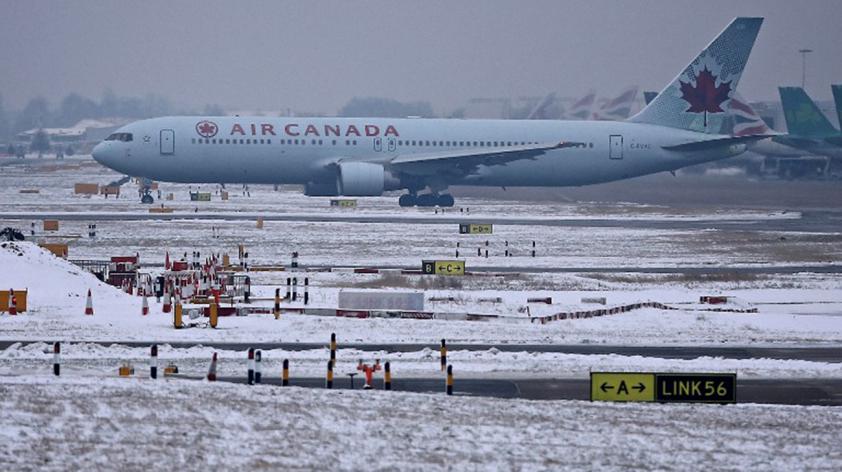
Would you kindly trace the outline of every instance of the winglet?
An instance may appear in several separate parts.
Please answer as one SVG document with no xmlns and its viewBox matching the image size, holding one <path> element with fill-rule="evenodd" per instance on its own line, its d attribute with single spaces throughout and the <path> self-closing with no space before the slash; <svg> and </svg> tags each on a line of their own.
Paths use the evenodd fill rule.
<svg viewBox="0 0 842 472">
<path fill-rule="evenodd" d="M 726 116 L 727 106 L 737 86 L 764 18 L 737 17 L 683 70 L 683 71 L 641 111 L 628 121 L 652 124 L 709 133 L 719 133 Z"/>
</svg>

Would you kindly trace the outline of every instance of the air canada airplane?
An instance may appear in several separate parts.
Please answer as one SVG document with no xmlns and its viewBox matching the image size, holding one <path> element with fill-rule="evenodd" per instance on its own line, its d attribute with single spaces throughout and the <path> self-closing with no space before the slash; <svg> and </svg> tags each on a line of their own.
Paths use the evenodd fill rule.
<svg viewBox="0 0 842 472">
<path fill-rule="evenodd" d="M 305 193 L 312 196 L 378 196 L 389 190 L 408 190 L 398 201 L 401 206 L 454 206 L 454 198 L 445 192 L 450 185 L 498 186 L 576 186 L 606 182 L 686 167 L 741 154 L 750 143 L 767 135 L 732 136 L 720 133 L 727 105 L 736 89 L 762 23 L 762 18 L 736 18 L 646 107 L 626 121 L 491 120 L 426 119 L 214 117 L 165 117 L 138 121 L 119 129 L 93 149 L 93 156 L 99 163 L 131 176 L 168 182 L 205 183 L 303 184 Z M 142 201 L 150 204 L 153 198 L 147 192 Z"/>
</svg>

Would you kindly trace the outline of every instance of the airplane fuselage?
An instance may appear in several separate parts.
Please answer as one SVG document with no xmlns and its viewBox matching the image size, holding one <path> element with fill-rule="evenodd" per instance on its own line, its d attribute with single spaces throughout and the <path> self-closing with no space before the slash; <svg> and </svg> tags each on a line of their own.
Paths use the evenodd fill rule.
<svg viewBox="0 0 842 472">
<path fill-rule="evenodd" d="M 355 118 L 184 117 L 164 117 L 134 122 L 117 131 L 131 136 L 131 141 L 109 140 L 98 145 L 94 153 L 96 159 L 107 166 L 129 175 L 170 182 L 204 183 L 305 184 L 312 182 L 330 184 L 334 179 L 332 163 L 357 161 L 380 163 L 389 171 L 391 161 L 399 156 L 480 150 L 486 152 L 521 145 L 564 142 L 580 143 L 577 147 L 549 150 L 537 157 L 496 164 L 481 165 L 472 173 L 449 172 L 447 166 L 459 166 L 457 159 L 428 179 L 438 186 L 457 185 L 502 186 L 577 186 L 611 181 L 684 167 L 689 165 L 739 154 L 746 149 L 742 144 L 693 153 L 671 151 L 662 148 L 717 137 L 690 131 L 640 123 L 522 120 L 398 119 Z M 404 188 L 399 181 L 392 188 Z"/>
</svg>

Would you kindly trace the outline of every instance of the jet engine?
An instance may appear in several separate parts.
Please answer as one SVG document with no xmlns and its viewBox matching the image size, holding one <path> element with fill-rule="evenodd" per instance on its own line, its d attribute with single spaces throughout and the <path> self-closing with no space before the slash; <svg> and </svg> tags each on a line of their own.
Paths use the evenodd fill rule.
<svg viewBox="0 0 842 472">
<path fill-rule="evenodd" d="M 349 196 L 379 196 L 383 194 L 384 190 L 389 190 L 398 188 L 398 182 L 386 171 L 382 165 L 365 162 L 344 162 L 338 164 L 337 183 L 337 189 L 340 195 Z"/>
</svg>

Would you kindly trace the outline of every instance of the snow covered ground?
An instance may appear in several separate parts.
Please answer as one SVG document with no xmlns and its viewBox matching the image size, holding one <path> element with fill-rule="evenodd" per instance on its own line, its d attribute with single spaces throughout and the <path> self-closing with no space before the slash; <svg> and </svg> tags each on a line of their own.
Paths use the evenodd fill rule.
<svg viewBox="0 0 842 472">
<path fill-rule="evenodd" d="M 5 470 L 96 470 L 101 469 L 146 470 L 151 464 L 160 469 L 218 470 L 290 469 L 295 470 L 642 470 L 692 469 L 719 470 L 840 470 L 842 458 L 838 445 L 842 432 L 842 407 L 799 407 L 744 404 L 722 406 L 700 405 L 611 404 L 570 401 L 539 402 L 377 391 L 331 391 L 172 380 L 61 377 L 35 376 L 18 377 L 0 376 L 0 465 Z"/>
<path fill-rule="evenodd" d="M 248 247 L 252 264 L 288 264 L 291 252 L 299 251 L 302 265 L 395 265 L 420 267 L 421 259 L 454 257 L 457 241 L 461 246 L 460 257 L 467 259 L 468 267 L 509 265 L 519 267 L 604 267 L 707 266 L 820 265 L 842 260 L 842 233 L 762 231 L 763 221 L 800 219 L 801 213 L 784 208 L 744 209 L 705 207 L 676 209 L 668 206 L 627 203 L 573 202 L 540 204 L 472 198 L 459 199 L 465 213 L 456 208 L 445 213 L 471 222 L 471 218 L 524 219 L 535 222 L 559 219 L 589 220 L 722 221 L 745 221 L 757 223 L 757 231 L 739 231 L 602 227 L 558 227 L 529 224 L 497 224 L 492 236 L 460 235 L 456 224 L 314 222 L 304 221 L 307 216 L 390 216 L 410 219 L 439 217 L 433 209 L 397 208 L 394 195 L 359 199 L 358 209 L 330 208 L 329 197 L 306 197 L 297 189 L 254 186 L 245 192 L 240 188 L 229 188 L 231 199 L 220 201 L 216 186 L 161 184 L 163 194 L 173 193 L 174 201 L 162 201 L 182 216 L 199 213 L 219 220 L 164 220 L 101 221 L 103 213 L 149 217 L 147 206 L 139 204 L 131 183 L 124 186 L 121 199 L 73 195 L 74 182 L 108 183 L 121 177 L 88 159 L 76 158 L 62 162 L 34 162 L 6 166 L 0 180 L 0 227 L 9 225 L 28 231 L 33 221 L 12 217 L 15 212 L 70 212 L 90 219 L 63 223 L 58 233 L 42 232 L 40 219 L 36 220 L 36 239 L 70 241 L 70 259 L 102 259 L 114 255 L 140 253 L 145 261 L 161 263 L 167 250 L 172 254 L 226 252 L 235 256 L 239 243 Z M 287 222 L 267 221 L 261 231 L 255 227 L 256 217 L 268 215 L 302 216 L 302 221 Z M 212 202 L 190 202 L 188 194 L 191 189 L 214 192 Z M 476 249 L 489 240 L 489 257 L 476 257 Z M 87 239 L 87 224 L 97 223 L 97 239 Z M 224 221 L 225 215 L 248 216 L 252 221 Z M 532 240 L 536 242 L 536 258 L 530 257 Z M 41 193 L 19 193 L 34 188 Z M 515 256 L 504 257 L 507 247 Z"/>
<path fill-rule="evenodd" d="M 718 313 L 698 311 L 698 295 L 711 293 L 674 288 L 629 291 L 561 292 L 500 290 L 462 293 L 454 290 L 427 291 L 427 297 L 446 295 L 462 297 L 463 302 L 448 302 L 439 307 L 472 312 L 496 309 L 475 301 L 492 295 L 504 298 L 502 306 L 512 310 L 525 304 L 527 296 L 553 296 L 555 305 L 549 307 L 532 304 L 536 310 L 562 310 L 566 306 L 578 306 L 581 296 L 607 296 L 610 304 L 650 300 L 674 305 L 681 309 L 668 311 L 648 309 L 598 318 L 560 321 L 543 325 L 523 322 L 491 321 L 484 322 L 464 321 L 376 319 L 354 319 L 285 314 L 278 321 L 269 315 L 221 318 L 217 330 L 199 328 L 176 330 L 171 327 L 171 319 L 153 299 L 150 316 L 141 316 L 141 300 L 100 282 L 79 268 L 28 243 L 3 243 L 0 247 L 0 263 L 5 269 L 0 275 L 0 287 L 28 288 L 30 310 L 25 316 L 0 316 L 0 339 L 16 340 L 117 341 L 273 342 L 323 342 L 334 332 L 343 343 L 411 342 L 436 343 L 443 337 L 452 342 L 499 343 L 596 343 L 658 345 L 667 344 L 842 344 L 842 292 L 832 286 L 819 289 L 753 289 L 727 291 L 750 303 L 766 303 L 757 314 Z M 314 289 L 313 305 L 333 306 L 336 289 Z M 92 289 L 95 316 L 84 316 L 85 294 Z M 262 295 L 269 295 L 271 287 L 262 287 Z M 510 313 L 523 319 L 525 314 Z"/>
</svg>

